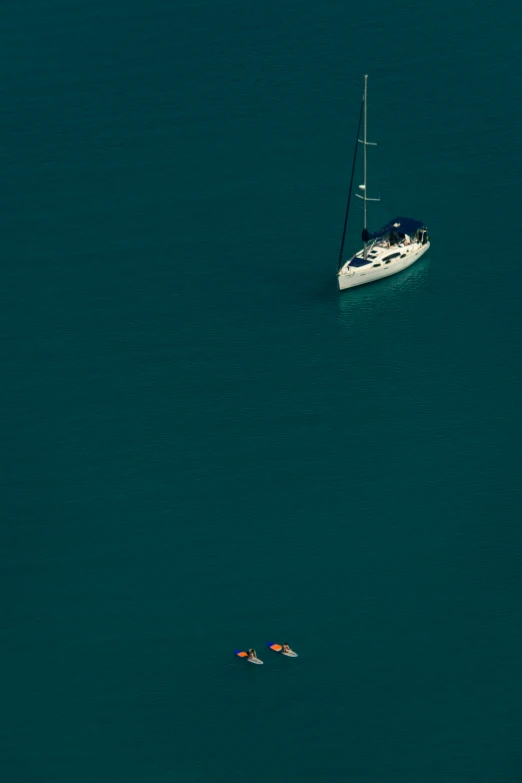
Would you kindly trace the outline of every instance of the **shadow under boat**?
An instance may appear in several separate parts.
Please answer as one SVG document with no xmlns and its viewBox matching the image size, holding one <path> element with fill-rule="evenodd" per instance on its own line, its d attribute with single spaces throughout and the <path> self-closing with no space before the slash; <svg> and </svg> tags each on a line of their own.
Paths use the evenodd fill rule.
<svg viewBox="0 0 522 783">
<path fill-rule="evenodd" d="M 419 290 L 426 284 L 431 263 L 431 255 L 421 259 L 407 269 L 391 277 L 381 278 L 372 282 L 350 289 L 349 296 L 340 296 L 338 300 L 340 313 L 349 313 L 361 309 L 371 309 L 379 307 L 383 304 L 395 299 L 400 298 Z"/>
</svg>

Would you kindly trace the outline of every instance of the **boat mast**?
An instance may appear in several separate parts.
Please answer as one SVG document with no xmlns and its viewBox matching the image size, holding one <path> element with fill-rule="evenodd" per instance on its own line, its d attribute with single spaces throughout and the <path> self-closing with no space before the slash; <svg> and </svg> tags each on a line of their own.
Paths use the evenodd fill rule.
<svg viewBox="0 0 522 783">
<path fill-rule="evenodd" d="M 364 215 L 363 238 L 366 234 L 367 224 L 367 201 L 379 201 L 379 199 L 372 198 L 368 198 L 366 190 L 367 180 L 367 165 L 366 146 L 376 146 L 375 143 L 367 141 L 367 83 L 368 75 L 364 76 L 364 91 L 360 109 L 355 148 L 348 199 L 346 211 L 338 263 L 338 274 L 341 269 L 347 225 L 357 155 L 357 144 L 363 144 L 364 148 L 364 184 L 358 187 L 363 190 L 363 196 L 356 192 L 355 196 L 364 200 Z M 363 139 L 359 138 L 362 119 L 364 114 L 364 130 Z M 364 258 L 367 258 L 367 243 L 364 239 Z"/>
<path fill-rule="evenodd" d="M 368 198 L 367 193 L 367 146 L 376 146 L 376 143 L 367 141 L 367 85 L 368 75 L 365 75 L 364 80 L 364 94 L 363 98 L 364 120 L 364 128 L 363 139 L 359 139 L 359 141 L 364 147 L 363 159 L 364 163 L 364 182 L 360 187 L 363 191 L 363 195 L 355 194 L 364 201 L 363 216 L 363 238 L 364 246 L 363 255 L 366 260 L 367 256 L 367 241 L 365 238 L 367 234 L 367 201 L 379 201 L 379 198 Z"/>
<path fill-rule="evenodd" d="M 364 152 L 364 177 L 363 192 L 364 206 L 363 231 L 366 232 L 367 226 L 367 83 L 368 75 L 365 75 L 364 80 L 364 138 L 363 142 Z M 364 240 L 364 258 L 367 258 L 367 244 Z"/>
</svg>

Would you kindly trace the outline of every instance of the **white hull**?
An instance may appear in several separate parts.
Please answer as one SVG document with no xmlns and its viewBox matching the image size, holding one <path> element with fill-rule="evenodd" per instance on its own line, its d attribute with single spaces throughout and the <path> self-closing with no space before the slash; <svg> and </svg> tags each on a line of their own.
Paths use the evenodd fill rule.
<svg viewBox="0 0 522 783">
<path fill-rule="evenodd" d="M 370 263 L 363 266 L 351 266 L 353 259 L 348 260 L 340 270 L 338 274 L 339 289 L 343 290 L 379 280 L 402 271 L 412 265 L 429 249 L 430 245 L 429 241 L 424 244 L 416 242 L 406 245 L 402 244 L 390 247 L 383 243 L 376 244 L 368 249 L 368 256 Z M 360 259 L 364 255 L 362 250 L 353 258 Z"/>
</svg>

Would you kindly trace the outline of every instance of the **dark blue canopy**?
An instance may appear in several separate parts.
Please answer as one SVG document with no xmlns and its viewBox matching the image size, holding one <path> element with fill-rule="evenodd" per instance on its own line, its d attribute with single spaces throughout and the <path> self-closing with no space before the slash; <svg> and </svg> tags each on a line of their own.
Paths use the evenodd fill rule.
<svg viewBox="0 0 522 783">
<path fill-rule="evenodd" d="M 367 242 L 371 240 L 379 238 L 393 231 L 398 234 L 405 234 L 412 235 L 419 229 L 425 228 L 423 222 L 407 217 L 397 217 L 390 221 L 378 231 L 372 233 L 365 230 L 363 231 L 362 236 L 363 241 Z"/>
</svg>

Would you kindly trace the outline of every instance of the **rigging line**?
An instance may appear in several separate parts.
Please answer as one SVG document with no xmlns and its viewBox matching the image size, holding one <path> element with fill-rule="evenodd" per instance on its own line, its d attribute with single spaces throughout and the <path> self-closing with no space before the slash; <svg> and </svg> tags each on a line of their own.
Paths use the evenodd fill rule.
<svg viewBox="0 0 522 783">
<path fill-rule="evenodd" d="M 361 105 L 358 127 L 357 128 L 356 141 L 351 176 L 346 212 L 345 216 L 343 232 L 341 245 L 338 264 L 338 271 L 340 270 L 342 263 L 342 259 L 348 218 L 350 206 L 352 191 L 355 168 L 356 162 L 360 128 L 363 114 L 364 102 L 364 96 Z"/>
</svg>

